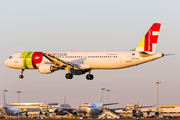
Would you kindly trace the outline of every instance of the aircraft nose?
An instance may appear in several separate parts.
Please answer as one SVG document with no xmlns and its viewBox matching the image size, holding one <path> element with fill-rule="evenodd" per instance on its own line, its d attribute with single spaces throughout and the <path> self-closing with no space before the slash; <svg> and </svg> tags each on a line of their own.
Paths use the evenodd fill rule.
<svg viewBox="0 0 180 120">
<path fill-rule="evenodd" d="M 9 60 L 6 60 L 4 64 L 5 64 L 5 66 L 9 67 Z"/>
</svg>

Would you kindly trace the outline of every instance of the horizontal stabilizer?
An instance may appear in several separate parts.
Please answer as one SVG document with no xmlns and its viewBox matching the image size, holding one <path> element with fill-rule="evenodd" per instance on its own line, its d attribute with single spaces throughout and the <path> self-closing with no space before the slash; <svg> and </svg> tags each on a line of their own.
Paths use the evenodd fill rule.
<svg viewBox="0 0 180 120">
<path fill-rule="evenodd" d="M 176 54 L 164 54 L 164 56 L 167 56 L 174 55 Z"/>
</svg>

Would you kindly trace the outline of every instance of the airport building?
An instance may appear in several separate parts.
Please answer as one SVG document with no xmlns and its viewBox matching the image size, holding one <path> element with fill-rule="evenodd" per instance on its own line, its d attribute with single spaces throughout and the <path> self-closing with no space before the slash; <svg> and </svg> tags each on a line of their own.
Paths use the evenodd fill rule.
<svg viewBox="0 0 180 120">
<path fill-rule="evenodd" d="M 170 118 L 171 117 L 180 118 L 180 105 L 161 105 L 161 108 L 159 109 L 158 110 L 160 114 L 161 117 L 166 117 Z M 132 116 L 132 111 L 135 107 L 139 107 L 142 105 L 129 104 L 131 105 L 126 105 L 126 108 L 128 109 L 116 110 L 117 114 L 118 112 L 121 116 L 128 117 Z M 148 107 L 150 108 L 139 108 L 137 109 L 143 112 L 143 116 L 145 117 L 150 116 L 156 116 L 155 113 L 157 109 L 158 108 L 152 107 L 154 108 Z M 147 111 L 152 111 L 148 113 Z"/>
<path fill-rule="evenodd" d="M 167 117 L 170 116 L 168 117 L 173 117 L 180 118 L 180 105 L 161 105 L 161 109 L 162 111 L 161 112 L 163 116 Z"/>
<path fill-rule="evenodd" d="M 16 103 L 7 103 L 7 106 L 12 106 L 16 107 L 20 106 L 18 107 L 25 111 L 27 110 L 42 109 L 52 109 L 57 107 L 61 107 L 57 104 L 59 103 L 42 102 L 44 103 L 35 102 L 37 103 L 32 103 L 26 102 L 28 103 L 18 103 L 20 104 Z"/>
<path fill-rule="evenodd" d="M 64 104 L 58 105 L 58 103 L 42 102 L 43 103 L 35 102 L 37 103 L 32 103 L 26 102 L 28 103 L 19 103 L 19 106 L 18 103 L 7 103 L 7 106 L 12 106 L 21 108 L 22 111 L 32 110 L 36 110 L 36 109 L 45 111 L 50 110 L 54 111 L 54 109 L 58 107 L 63 107 L 70 108 L 72 107 L 68 104 Z M 161 116 L 162 117 L 166 117 L 170 118 L 171 117 L 180 118 L 180 105 L 161 105 L 159 110 L 158 110 Z M 116 110 L 115 112 L 122 116 L 127 117 L 132 117 L 132 112 L 135 107 L 141 107 L 141 105 L 131 104 L 125 106 L 126 109 Z M 156 107 L 151 108 L 151 107 L 147 108 L 139 108 L 137 109 L 143 112 L 143 116 L 145 117 L 150 116 L 155 116 L 155 113 L 157 109 L 156 108 Z M 147 112 L 147 111 L 151 111 L 149 115 Z M 36 113 L 39 114 L 39 112 Z"/>
</svg>

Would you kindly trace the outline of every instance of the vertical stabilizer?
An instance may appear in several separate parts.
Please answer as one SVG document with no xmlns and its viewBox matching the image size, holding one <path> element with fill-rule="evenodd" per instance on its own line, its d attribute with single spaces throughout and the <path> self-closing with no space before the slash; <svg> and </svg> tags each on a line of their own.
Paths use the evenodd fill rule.
<svg viewBox="0 0 180 120">
<path fill-rule="evenodd" d="M 102 88 L 100 88 L 100 92 L 99 99 L 99 103 L 101 103 L 102 92 Z"/>
<path fill-rule="evenodd" d="M 143 38 L 137 47 L 131 51 L 142 51 L 151 52 L 155 52 L 157 42 L 158 38 L 161 25 L 161 23 L 154 23 Z"/>
</svg>

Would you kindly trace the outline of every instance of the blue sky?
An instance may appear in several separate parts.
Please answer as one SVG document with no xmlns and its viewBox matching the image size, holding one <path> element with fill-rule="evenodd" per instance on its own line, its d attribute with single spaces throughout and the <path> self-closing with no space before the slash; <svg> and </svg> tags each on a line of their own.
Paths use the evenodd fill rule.
<svg viewBox="0 0 180 120">
<path fill-rule="evenodd" d="M 67 102 L 73 107 L 78 107 L 80 104 L 90 102 L 98 102 L 98 99 L 100 87 L 104 87 L 110 89 L 110 102 L 119 102 L 120 104 L 113 107 L 123 107 L 127 104 L 140 104 L 147 105 L 156 103 L 156 84 L 153 82 L 161 81 L 160 90 L 160 104 L 179 104 L 179 83 L 180 85 L 179 62 L 180 58 L 179 53 L 180 49 L 179 44 L 180 19 L 179 15 L 180 7 L 179 8 L 180 0 L 175 0 L 171 1 L 167 0 L 153 0 L 149 1 L 139 0 L 134 1 L 132 0 L 127 1 L 125 0 L 98 0 L 100 1 L 92 0 L 60 0 L 62 1 L 54 0 L 26 0 L 28 1 L 21 0 L 17 1 L 11 0 L 1 0 L 0 3 L 0 42 L 0 52 L 1 56 L 0 63 L 1 72 L 0 73 L 0 92 L 8 88 L 7 101 L 8 103 L 17 102 L 17 90 L 22 90 L 21 102 L 55 102 L 62 103 L 65 95 L 67 99 Z M 85 79 L 85 75 L 75 76 L 73 80 L 66 80 L 65 77 L 66 71 L 58 71 L 48 75 L 40 74 L 38 70 L 26 70 L 24 73 L 24 80 L 19 79 L 20 70 L 11 69 L 6 67 L 4 64 L 5 60 L 12 54 L 23 51 L 47 51 L 94 50 L 130 50 L 136 47 L 152 24 L 156 22 L 162 23 L 156 51 L 165 53 L 175 53 L 175 55 L 162 58 L 155 61 L 140 65 L 136 67 L 132 67 L 124 69 L 114 70 L 95 70 L 91 72 L 96 78 L 92 81 L 88 81 Z M 107 102 L 107 91 L 105 94 L 105 102 Z M 2 95 L 0 95 L 0 100 L 3 100 Z M 4 101 L 0 101 L 1 106 Z"/>
</svg>

